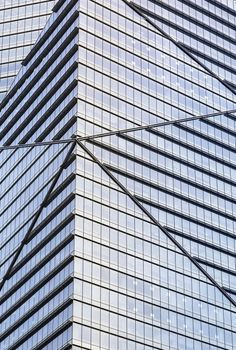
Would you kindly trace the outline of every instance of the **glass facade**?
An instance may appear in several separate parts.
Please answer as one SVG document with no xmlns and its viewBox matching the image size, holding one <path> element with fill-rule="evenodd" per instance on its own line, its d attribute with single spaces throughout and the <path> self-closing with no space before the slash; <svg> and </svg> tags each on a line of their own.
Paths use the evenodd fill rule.
<svg viewBox="0 0 236 350">
<path fill-rule="evenodd" d="M 160 1 L 144 0 L 133 1 L 140 6 L 142 11 L 159 27 L 179 43 L 201 63 L 213 72 L 227 84 L 230 89 L 236 90 L 235 78 L 236 76 L 235 65 L 235 15 L 236 5 L 234 0 L 228 1 L 224 0 L 218 1 L 200 1 L 192 0 L 188 1 L 176 0 L 164 0 Z"/>
<path fill-rule="evenodd" d="M 234 213 L 236 208 L 236 137 L 236 95 L 233 84 L 233 75 L 227 76 L 229 70 L 233 74 L 233 33 L 236 15 L 230 1 L 176 1 L 58 0 L 55 5 L 53 1 L 31 1 L 30 17 L 42 18 L 45 8 L 54 10 L 46 24 L 39 21 L 43 27 L 34 46 L 24 58 L 23 64 L 1 104 L 0 155 L 1 218 L 0 253 L 0 350 L 32 349 L 113 350 L 234 350 L 236 342 L 236 222 Z M 21 0 L 15 6 L 9 1 L 4 3 L 3 9 L 14 7 L 18 12 L 30 4 Z M 29 23 L 29 31 L 34 31 L 33 25 Z M 227 47 L 231 53 L 228 61 Z"/>
<path fill-rule="evenodd" d="M 21 63 L 27 55 L 36 41 L 41 31 L 45 25 L 55 1 L 56 0 L 2 0 L 0 6 L 0 84 L 0 101 L 2 100 L 12 83 L 21 66 Z"/>
</svg>

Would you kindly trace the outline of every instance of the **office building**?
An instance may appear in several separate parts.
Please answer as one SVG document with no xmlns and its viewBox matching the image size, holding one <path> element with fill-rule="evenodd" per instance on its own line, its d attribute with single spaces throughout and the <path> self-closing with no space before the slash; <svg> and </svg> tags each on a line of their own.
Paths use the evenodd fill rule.
<svg viewBox="0 0 236 350">
<path fill-rule="evenodd" d="M 0 159 L 1 217 L 0 253 L 1 261 L 0 338 L 1 350 L 31 349 L 116 350 L 234 350 L 236 342 L 236 242 L 235 238 L 236 176 L 235 136 L 236 88 L 234 81 L 234 39 L 236 13 L 231 1 L 141 0 L 59 0 L 55 2 L 32 1 L 36 4 L 45 3 L 47 15 L 52 12 L 32 47 L 23 58 L 22 65 L 1 102 Z M 24 2 L 19 2 L 15 7 L 20 8 Z M 9 9 L 14 1 L 8 1 Z"/>
<path fill-rule="evenodd" d="M 14 0 L 2 0 L 0 6 L 0 60 L 1 64 L 0 71 L 0 101 L 1 101 L 10 87 L 15 77 L 21 66 L 21 63 L 28 53 L 37 39 L 41 31 L 45 25 L 55 1 L 53 0 Z"/>
</svg>

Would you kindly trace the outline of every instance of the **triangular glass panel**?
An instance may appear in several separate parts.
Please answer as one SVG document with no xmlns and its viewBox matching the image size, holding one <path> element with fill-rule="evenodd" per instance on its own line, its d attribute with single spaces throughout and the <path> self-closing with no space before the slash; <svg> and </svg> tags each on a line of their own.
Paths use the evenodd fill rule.
<svg viewBox="0 0 236 350">
<path fill-rule="evenodd" d="M 193 346 L 198 346 L 200 339 L 204 338 L 210 350 L 225 342 L 217 330 L 220 322 L 227 332 L 229 328 L 220 321 L 219 314 L 225 306 L 229 317 L 235 318 L 233 305 L 222 293 L 174 242 L 144 213 L 140 216 L 140 208 L 134 201 L 131 207 L 130 197 L 112 178 L 108 181 L 109 174 L 93 159 L 81 155 L 77 160 L 80 171 L 77 181 L 76 245 L 76 272 L 79 279 L 75 282 L 78 295 L 77 306 L 79 322 L 85 325 L 89 324 L 95 328 L 96 320 L 92 315 L 101 312 L 97 307 L 94 299 L 85 293 L 80 294 L 80 288 L 92 291 L 96 289 L 92 284 L 99 285 L 99 295 L 103 296 L 103 290 L 108 282 L 111 290 L 113 282 L 115 289 L 107 310 L 107 315 L 112 318 L 116 308 L 116 299 L 125 287 L 129 307 L 124 309 L 126 317 L 135 319 L 137 323 L 152 319 L 152 331 L 158 335 L 152 339 L 157 347 L 161 346 L 164 350 L 169 348 L 171 339 L 177 339 L 174 330 L 178 333 L 180 345 L 184 341 L 186 335 L 195 337 L 190 341 Z M 181 309 L 181 303 L 175 301 L 179 298 L 182 298 L 188 307 L 188 315 L 196 318 L 199 323 L 199 334 L 190 326 L 185 325 L 191 320 L 187 317 L 182 325 L 176 321 L 181 317 L 178 313 Z M 205 326 L 203 311 L 211 299 L 217 311 L 209 315 L 217 337 L 212 337 L 203 330 Z M 108 155 L 113 159 L 114 154 L 86 141 L 84 144 L 102 163 L 109 164 Z M 144 335 L 130 329 L 130 339 L 134 341 L 144 341 Z M 195 297 L 199 307 L 199 312 L 195 309 L 190 312 L 189 305 L 195 305 Z M 153 305 L 146 315 L 144 312 L 148 299 Z M 101 307 L 106 299 L 95 297 Z M 85 312 L 87 303 L 91 304 L 91 314 Z M 119 181 L 123 180 L 113 171 L 112 173 Z M 115 287 L 115 280 L 119 279 L 119 287 Z M 165 341 L 159 334 L 166 334 Z M 227 346 L 231 347 L 232 337 Z M 80 281 L 83 272 L 84 282 Z M 209 293 L 207 298 L 205 293 L 207 289 Z M 123 315 L 122 305 L 119 311 Z M 86 340 L 80 344 L 86 346 Z M 165 294 L 168 300 L 165 305 Z M 160 321 L 163 328 L 160 331 Z M 183 293 L 181 297 L 177 294 Z M 124 181 L 122 185 L 127 185 Z M 131 294 L 135 291 L 135 295 Z"/>
<path fill-rule="evenodd" d="M 204 1 L 204 9 L 197 7 L 195 2 L 184 3 L 180 0 L 173 1 L 171 0 L 164 0 L 160 2 L 150 1 L 135 0 L 134 2 L 142 12 L 146 16 L 162 30 L 173 39 L 180 44 L 192 55 L 196 57 L 198 61 L 219 77 L 220 79 L 228 81 L 233 85 L 235 81 L 236 73 L 234 69 L 235 63 L 234 53 L 236 49 L 236 45 L 233 39 L 236 35 L 236 31 L 232 27 L 232 22 L 235 26 L 235 16 L 226 9 L 219 4 L 214 4 Z M 211 19 L 212 12 L 218 15 Z M 221 92 L 226 90 L 222 84 Z M 222 18 L 229 20 L 222 23 Z M 225 5 L 226 1 L 221 1 Z M 222 38 L 222 31 L 224 35 Z"/>
<path fill-rule="evenodd" d="M 7 267 L 9 264 L 6 259 L 16 252 L 27 234 L 28 236 L 28 231 L 44 200 L 51 186 L 52 182 L 69 150 L 70 145 L 58 144 L 59 145 L 41 146 L 30 148 L 24 148 L 9 152 L 4 150 L 1 154 L 8 153 L 7 162 L 4 161 L 1 168 L 1 188 L 7 187 L 8 191 L 2 193 L 1 200 L 1 221 L 2 225 L 1 230 L 1 256 Z M 40 223 L 43 228 L 42 222 L 47 222 L 46 218 L 60 203 L 58 201 L 59 196 L 61 201 L 69 196 L 69 193 L 73 193 L 73 162 L 68 164 L 67 168 L 63 171 L 56 184 L 48 200 L 48 204 L 43 209 L 34 226 L 33 231 Z M 35 248 L 31 245 L 24 247 L 15 264 L 20 262 L 28 254 Z M 8 283 L 12 284 L 12 278 L 4 284 L 3 293 L 9 289 Z M 43 229 L 44 234 L 40 236 L 42 241 L 48 233 L 48 229 Z"/>
</svg>

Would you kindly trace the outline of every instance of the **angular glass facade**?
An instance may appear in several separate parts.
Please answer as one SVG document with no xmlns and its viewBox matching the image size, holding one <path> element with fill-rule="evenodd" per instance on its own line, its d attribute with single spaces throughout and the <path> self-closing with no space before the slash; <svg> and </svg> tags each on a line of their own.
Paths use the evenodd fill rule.
<svg viewBox="0 0 236 350">
<path fill-rule="evenodd" d="M 164 31 L 174 39 L 195 58 L 208 69 L 225 81 L 229 88 L 234 90 L 236 89 L 235 80 L 236 73 L 235 68 L 235 24 L 235 12 L 236 6 L 235 1 L 229 1 L 229 5 L 225 7 L 227 0 L 217 1 L 200 1 L 164 0 L 160 1 L 144 0 L 134 0 L 135 4 L 137 3 L 145 14 Z"/>
<path fill-rule="evenodd" d="M 0 239 L 0 338 L 1 350 L 63 349 L 140 350 L 234 350 L 236 342 L 236 243 L 235 236 L 236 182 L 235 132 L 236 94 L 233 83 L 233 75 L 228 76 L 228 71 L 233 72 L 233 32 L 236 14 L 229 2 L 207 0 L 197 1 L 177 0 L 173 1 L 59 0 L 33 47 L 24 59 L 23 64 L 8 92 L 1 102 L 0 137 L 1 234 Z M 50 9 L 53 1 L 33 1 Z M 26 3 L 19 2 L 15 7 L 19 10 Z M 227 46 L 232 61 L 228 61 Z"/>
<path fill-rule="evenodd" d="M 2 100 L 12 83 L 21 66 L 21 63 L 29 52 L 33 45 L 37 39 L 39 34 L 45 25 L 55 1 L 56 0 L 2 0 L 0 6 L 0 87 L 0 101 Z"/>
</svg>

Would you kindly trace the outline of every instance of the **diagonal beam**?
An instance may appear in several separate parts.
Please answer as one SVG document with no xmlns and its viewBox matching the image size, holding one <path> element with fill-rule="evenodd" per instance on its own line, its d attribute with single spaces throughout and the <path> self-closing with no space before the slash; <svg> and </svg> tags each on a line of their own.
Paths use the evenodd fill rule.
<svg viewBox="0 0 236 350">
<path fill-rule="evenodd" d="M 27 242 L 27 240 L 31 233 L 43 209 L 47 203 L 48 200 L 50 195 L 54 188 L 62 172 L 74 149 L 76 144 L 76 140 L 71 140 L 72 144 L 70 148 L 58 170 L 54 177 L 50 187 L 47 192 L 38 210 L 35 215 L 33 220 L 29 228 L 16 252 L 12 261 L 0 284 L 0 291 L 1 291 L 3 287 L 6 280 L 8 279 L 12 269 L 20 254 L 24 246 Z"/>
<path fill-rule="evenodd" d="M 174 39 L 155 23 L 147 16 L 144 14 L 144 10 L 146 12 L 151 12 L 147 9 L 143 8 L 132 1 L 128 0 L 122 0 L 131 8 L 143 18 L 157 30 L 166 38 L 172 42 L 173 43 L 186 54 L 193 60 L 208 72 L 212 77 L 216 79 L 229 90 L 235 95 L 236 95 L 236 91 L 233 89 L 231 87 L 227 82 L 222 79 L 210 69 L 205 65 L 196 57 L 183 46 L 181 42 Z"/>
<path fill-rule="evenodd" d="M 85 141 L 92 140 L 98 138 L 117 135 L 117 136 L 128 133 L 143 130 L 152 130 L 152 129 L 169 125 L 177 125 L 188 122 L 196 120 L 202 120 L 222 115 L 227 115 L 227 114 L 236 119 L 236 117 L 230 113 L 236 113 L 236 109 L 231 109 L 233 110 L 228 110 L 222 111 L 201 115 L 186 118 L 171 120 L 165 120 L 165 121 L 152 124 L 136 126 L 136 127 L 121 129 L 90 135 L 77 137 L 80 141 Z M 20 144 L 5 146 L 0 146 L 0 151 L 5 150 L 15 149 L 27 147 L 31 147 L 49 145 L 53 144 L 68 143 L 74 140 L 74 135 L 71 139 L 59 140 L 48 141 L 42 142 L 38 142 L 27 144 Z M 158 118 L 163 118 L 157 115 L 156 115 Z"/>
<path fill-rule="evenodd" d="M 182 123 L 198 120 L 202 120 L 215 117 L 221 115 L 226 115 L 232 113 L 236 113 L 236 109 L 231 109 L 233 110 L 228 110 L 220 112 L 215 112 L 203 115 L 196 116 L 185 118 L 165 121 L 152 124 L 144 125 L 139 126 L 130 128 L 122 129 L 113 131 L 109 131 L 97 134 L 80 137 L 76 138 L 82 141 L 87 141 L 92 140 L 98 138 L 117 135 L 117 136 L 128 133 L 143 130 L 151 130 L 155 128 L 161 127 L 169 125 L 178 125 Z M 232 117 L 236 118 L 235 116 L 230 115 L 232 119 Z"/>
<path fill-rule="evenodd" d="M 70 139 L 66 139 L 54 140 L 38 142 L 31 143 L 19 144 L 14 145 L 0 146 L 0 151 L 5 150 L 12 150 L 22 148 L 27 148 L 40 146 L 44 146 L 56 144 L 69 143 L 73 141 L 73 140 L 71 137 Z"/>
<path fill-rule="evenodd" d="M 222 294 L 236 307 L 236 301 L 232 298 L 230 296 L 205 270 L 185 249 L 179 242 L 175 240 L 175 239 L 157 220 L 127 189 L 111 172 L 106 166 L 106 165 L 99 160 L 78 138 L 76 140 L 79 146 L 92 158 L 95 163 L 99 165 L 106 174 L 115 182 L 130 199 L 134 202 L 159 229 L 163 231 L 168 238 L 182 251 L 184 255 L 188 257 L 193 264 L 208 278 L 217 289 L 219 289 Z"/>
</svg>

